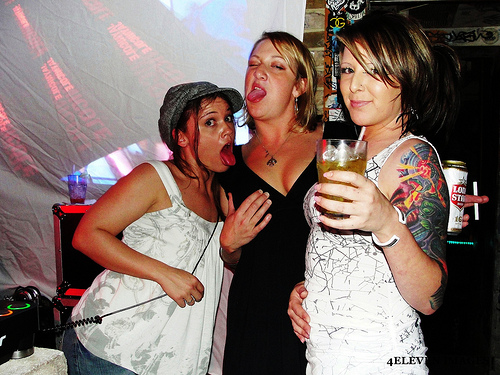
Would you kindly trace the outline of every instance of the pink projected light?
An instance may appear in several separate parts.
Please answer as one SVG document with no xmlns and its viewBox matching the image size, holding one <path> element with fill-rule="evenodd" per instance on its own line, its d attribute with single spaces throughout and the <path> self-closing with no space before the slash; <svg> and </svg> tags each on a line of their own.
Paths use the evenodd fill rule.
<svg viewBox="0 0 500 375">
<path fill-rule="evenodd" d="M 19 134 L 18 133 L 8 117 L 4 107 L 2 103 L 0 103 L 0 133 L 1 135 L 0 140 L 3 144 L 2 147 L 5 151 L 13 170 L 21 173 L 23 177 L 30 177 L 40 173 L 35 165 L 33 158 L 29 155 L 27 150 L 20 140 Z"/>
<path fill-rule="evenodd" d="M 63 169 L 78 163 L 78 168 L 89 172 L 96 184 L 112 185 L 121 177 L 127 174 L 139 163 L 149 158 L 169 159 L 171 154 L 164 144 L 145 139 L 136 141 L 126 146 L 136 134 L 133 125 L 140 123 L 135 118 L 130 124 L 127 117 L 129 109 L 134 116 L 133 108 L 128 108 L 130 98 L 134 100 L 133 104 L 149 108 L 152 101 L 160 105 L 164 95 L 171 86 L 187 80 L 185 67 L 177 61 L 177 50 L 161 49 L 166 46 L 153 32 L 149 34 L 121 12 L 114 3 L 100 0 L 80 0 L 89 17 L 88 22 L 78 25 L 95 33 L 95 48 L 87 49 L 79 55 L 73 53 L 76 49 L 71 45 L 51 45 L 54 39 L 47 39 L 55 31 L 35 15 L 46 8 L 38 10 L 36 6 L 12 3 L 12 13 L 34 60 L 39 62 L 38 76 L 45 84 L 46 92 L 53 104 L 44 110 L 48 114 L 54 109 L 54 118 L 28 117 L 41 129 L 48 122 L 47 134 L 58 131 L 57 126 L 61 127 L 59 140 L 69 153 Z M 209 40 L 200 38 L 197 34 L 209 35 L 215 40 L 224 41 L 231 51 L 246 55 L 252 41 L 247 40 L 239 18 L 232 13 L 228 16 L 224 25 L 220 25 L 219 17 L 229 10 L 246 9 L 246 0 L 160 0 L 165 10 L 165 19 L 170 21 L 177 18 L 176 29 L 185 29 L 186 34 L 193 43 Z M 9 160 L 16 170 L 22 170 L 25 176 L 37 172 L 34 161 L 11 129 Z M 115 92 L 110 89 L 116 81 L 101 73 L 108 62 L 102 59 L 102 53 L 110 53 L 111 66 L 120 68 L 108 72 L 128 79 L 127 85 L 118 86 Z M 242 144 L 248 141 L 247 129 L 238 128 L 236 134 L 236 144 Z M 124 107 L 116 106 L 110 98 L 115 94 L 126 97 Z M 2 132 L 10 123 L 2 106 Z M 236 59 L 225 66 L 236 65 L 243 70 L 245 65 Z M 122 144 L 115 152 L 108 148 L 113 143 Z M 203 55 L 211 60 L 224 59 L 217 55 Z M 69 28 L 57 28 L 58 38 Z M 63 22 L 72 19 L 69 15 L 62 18 Z M 185 61 L 193 70 L 193 61 Z M 103 91 L 95 87 L 95 83 L 102 85 Z M 144 138 L 143 128 L 138 134 Z M 110 153 L 101 157 L 105 150 Z M 45 105 L 44 98 L 43 94 L 41 104 Z M 150 137 L 159 137 L 155 132 Z M 111 60 L 112 55 L 120 57 Z M 138 117 L 145 117 L 142 112 Z M 232 55 L 227 53 L 224 58 Z"/>
<path fill-rule="evenodd" d="M 38 57 L 42 55 L 48 51 L 44 43 L 37 33 L 35 32 L 25 16 L 24 11 L 20 5 L 16 5 L 13 9 L 14 14 L 17 20 L 24 37 L 28 43 L 28 44 L 34 55 Z"/>
</svg>

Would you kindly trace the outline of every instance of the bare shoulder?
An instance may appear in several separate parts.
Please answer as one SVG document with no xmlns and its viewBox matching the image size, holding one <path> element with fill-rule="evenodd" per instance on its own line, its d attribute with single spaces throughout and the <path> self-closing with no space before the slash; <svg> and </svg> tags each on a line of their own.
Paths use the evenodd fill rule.
<svg viewBox="0 0 500 375">
<path fill-rule="evenodd" d="M 401 143 L 396 149 L 388 160 L 394 159 L 399 161 L 402 155 L 409 153 L 413 153 L 414 155 L 431 152 L 435 155 L 434 150 L 430 143 L 429 143 L 417 138 L 411 138 Z"/>
<path fill-rule="evenodd" d="M 154 187 L 157 183 L 161 183 L 161 180 L 156 170 L 151 164 L 147 163 L 142 163 L 134 168 L 131 172 L 119 179 L 117 182 L 110 190 L 126 190 L 132 192 L 135 190 L 140 190 L 147 186 L 152 184 Z"/>
<path fill-rule="evenodd" d="M 146 213 L 156 211 L 165 207 L 167 200 L 170 201 L 159 176 L 152 165 L 145 163 L 134 168 L 130 173 L 123 177 L 114 185 L 101 197 L 97 201 L 87 212 L 81 222 L 88 228 L 100 228 L 114 234 L 118 233 L 131 223 L 139 218 Z"/>
<path fill-rule="evenodd" d="M 123 177 L 108 191 L 113 194 L 117 199 L 128 201 L 128 204 L 132 205 L 139 204 L 149 212 L 157 211 L 171 206 L 170 199 L 161 179 L 156 170 L 150 163 L 142 163 L 134 168 L 129 174 Z"/>
</svg>

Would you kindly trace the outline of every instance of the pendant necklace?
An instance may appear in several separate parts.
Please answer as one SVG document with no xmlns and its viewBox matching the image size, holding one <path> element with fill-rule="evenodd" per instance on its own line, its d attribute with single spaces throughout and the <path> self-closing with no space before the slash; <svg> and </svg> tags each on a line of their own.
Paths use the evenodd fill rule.
<svg viewBox="0 0 500 375">
<path fill-rule="evenodd" d="M 279 147 L 274 154 L 272 154 L 270 158 L 266 163 L 269 167 L 273 167 L 278 162 L 276 158 L 275 157 L 280 150 L 283 146 L 288 140 L 292 133 L 290 130 L 287 137 L 285 140 Z M 267 149 L 263 144 L 257 132 L 255 130 L 255 135 L 256 135 L 259 141 L 261 146 L 264 150 L 266 153 L 265 157 L 267 158 L 270 154 L 270 153 Z"/>
</svg>

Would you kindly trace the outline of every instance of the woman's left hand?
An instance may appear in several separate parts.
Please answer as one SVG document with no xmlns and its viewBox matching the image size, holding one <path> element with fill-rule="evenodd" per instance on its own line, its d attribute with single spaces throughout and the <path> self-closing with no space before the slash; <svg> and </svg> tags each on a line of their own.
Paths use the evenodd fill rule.
<svg viewBox="0 0 500 375">
<path fill-rule="evenodd" d="M 330 171 L 323 175 L 333 183 L 320 183 L 316 185 L 316 189 L 317 193 L 315 197 L 316 204 L 326 210 L 338 212 L 345 215 L 349 215 L 349 217 L 342 219 L 333 219 L 323 214 L 318 218 L 322 223 L 332 228 L 348 230 L 357 229 L 372 232 L 376 232 L 380 230 L 384 223 L 381 217 L 389 217 L 394 211 L 392 204 L 375 185 L 374 183 L 363 176 L 354 172 L 342 171 Z M 341 197 L 348 201 L 338 201 L 324 197 L 325 194 L 337 197 Z M 346 184 L 334 183 L 341 182 Z"/>
<path fill-rule="evenodd" d="M 291 320 L 294 332 L 303 344 L 309 337 L 311 328 L 309 324 L 310 320 L 310 317 L 302 306 L 303 301 L 307 296 L 307 291 L 304 286 L 304 280 L 295 286 L 291 293 L 289 300 L 289 306 L 287 312 Z"/>
</svg>

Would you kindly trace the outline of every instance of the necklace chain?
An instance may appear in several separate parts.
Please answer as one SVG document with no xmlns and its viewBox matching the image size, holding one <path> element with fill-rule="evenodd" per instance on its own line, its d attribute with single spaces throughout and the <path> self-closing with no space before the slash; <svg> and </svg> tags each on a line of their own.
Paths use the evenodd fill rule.
<svg viewBox="0 0 500 375">
<path fill-rule="evenodd" d="M 285 140 L 278 148 L 274 154 L 272 154 L 270 158 L 266 163 L 269 167 L 273 167 L 278 162 L 276 158 L 275 157 L 283 146 L 288 140 L 291 135 L 292 131 L 289 131 L 288 135 Z M 260 143 L 260 145 L 264 150 L 266 153 L 266 159 L 270 154 L 270 153 L 267 148 L 263 145 L 262 141 L 259 136 L 257 132 L 255 130 L 255 133 Z"/>
</svg>

